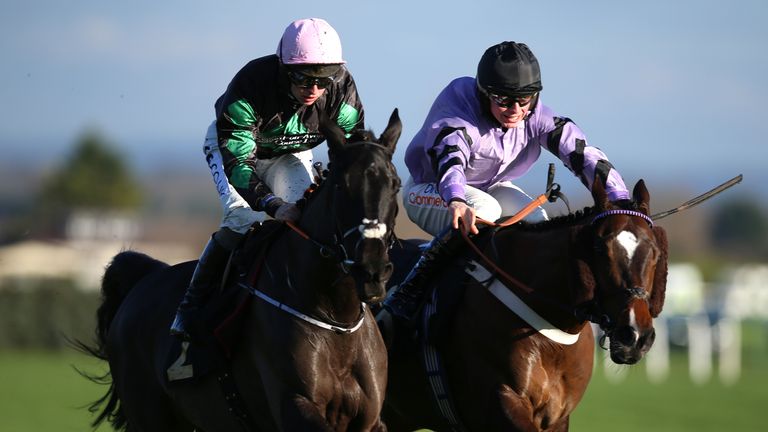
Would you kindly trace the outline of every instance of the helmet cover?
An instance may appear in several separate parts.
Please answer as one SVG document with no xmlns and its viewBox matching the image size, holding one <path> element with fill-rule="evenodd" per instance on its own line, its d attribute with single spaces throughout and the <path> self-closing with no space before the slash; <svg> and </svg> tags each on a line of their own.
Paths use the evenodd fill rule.
<svg viewBox="0 0 768 432">
<path fill-rule="evenodd" d="M 511 42 L 503 42 L 487 49 L 481 58 L 478 67 L 476 80 L 479 88 L 484 92 L 510 96 L 525 94 L 531 94 L 542 90 L 539 63 L 526 44 Z"/>
<path fill-rule="evenodd" d="M 282 64 L 287 65 L 337 65 L 346 63 L 342 57 L 342 49 L 340 39 L 336 31 L 325 20 L 318 18 L 307 18 L 292 22 L 285 30 L 278 45 L 277 54 Z"/>
</svg>

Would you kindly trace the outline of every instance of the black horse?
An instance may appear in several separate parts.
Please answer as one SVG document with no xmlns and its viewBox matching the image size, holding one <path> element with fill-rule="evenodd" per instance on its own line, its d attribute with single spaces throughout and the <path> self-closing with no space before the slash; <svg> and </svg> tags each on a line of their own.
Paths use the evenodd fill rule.
<svg viewBox="0 0 768 432">
<path fill-rule="evenodd" d="M 358 131 L 347 140 L 342 130 L 324 117 L 320 127 L 328 142 L 329 158 L 327 177 L 307 199 L 299 223 L 277 234 L 251 283 L 238 283 L 254 295 L 247 306 L 239 342 L 232 351 L 228 374 L 208 374 L 197 380 L 168 384 L 165 356 L 174 340 L 167 335 L 169 326 L 194 267 L 194 262 L 170 266 L 133 251 L 116 255 L 105 272 L 102 289 L 103 302 L 98 311 L 97 346 L 91 352 L 109 362 L 111 383 L 108 393 L 91 407 L 93 411 L 102 410 L 94 425 L 109 419 L 115 428 L 131 431 L 234 431 L 238 430 L 347 431 L 386 430 L 380 419 L 386 384 L 387 358 L 384 343 L 366 302 L 377 303 L 385 296 L 385 285 L 394 270 L 387 253 L 392 242 L 400 182 L 391 158 L 402 129 L 396 109 L 378 140 L 368 131 Z M 228 377 L 238 391 L 223 394 L 220 379 Z"/>
<path fill-rule="evenodd" d="M 588 386 L 593 366 L 594 340 L 589 320 L 600 324 L 608 335 L 611 359 L 618 364 L 636 364 L 654 343 L 653 319 L 661 312 L 665 293 L 667 264 L 667 246 L 665 230 L 654 225 L 649 216 L 649 195 L 642 180 L 634 187 L 632 202 L 610 203 L 598 177 L 591 190 L 596 205 L 574 214 L 539 223 L 486 227 L 475 237 L 466 236 L 466 250 L 433 282 L 437 288 L 425 307 L 417 341 L 397 333 L 390 354 L 389 384 L 383 417 L 391 431 L 410 431 L 422 427 L 443 431 L 567 431 L 570 417 Z M 400 252 L 392 250 L 393 261 L 400 265 Z M 397 283 L 398 274 L 389 283 Z"/>
</svg>

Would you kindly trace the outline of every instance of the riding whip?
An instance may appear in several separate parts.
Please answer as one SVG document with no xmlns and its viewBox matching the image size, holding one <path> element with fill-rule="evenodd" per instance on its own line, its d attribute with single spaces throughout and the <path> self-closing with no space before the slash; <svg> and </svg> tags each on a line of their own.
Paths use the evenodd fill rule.
<svg viewBox="0 0 768 432">
<path fill-rule="evenodd" d="M 739 175 L 727 181 L 705 193 L 698 196 L 682 204 L 677 207 L 651 216 L 652 220 L 657 220 L 694 206 L 735 185 L 741 182 L 744 176 L 740 174 Z"/>
</svg>

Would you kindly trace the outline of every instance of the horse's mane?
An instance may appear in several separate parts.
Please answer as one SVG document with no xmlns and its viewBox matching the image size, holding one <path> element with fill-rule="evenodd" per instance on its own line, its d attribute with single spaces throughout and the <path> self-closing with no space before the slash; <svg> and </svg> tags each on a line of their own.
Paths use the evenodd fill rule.
<svg viewBox="0 0 768 432">
<path fill-rule="evenodd" d="M 510 226 L 520 230 L 533 231 L 541 231 L 555 229 L 576 224 L 588 217 L 595 215 L 597 212 L 596 206 L 590 206 L 568 214 L 557 216 L 548 220 L 532 223 L 522 221 Z M 638 210 L 638 205 L 635 201 L 629 200 L 616 201 L 618 208 L 626 210 Z M 507 216 L 501 220 L 509 219 Z"/>
<path fill-rule="evenodd" d="M 351 131 L 347 142 L 353 143 L 354 142 L 376 142 L 378 141 L 373 133 L 370 129 L 359 128 Z"/>
<path fill-rule="evenodd" d="M 315 176 L 315 179 L 312 185 L 304 193 L 304 197 L 297 202 L 298 206 L 303 209 L 311 198 L 317 195 L 315 192 L 328 181 L 333 171 L 334 163 L 330 160 L 326 168 L 322 171 L 319 176 Z M 372 131 L 373 130 L 362 128 L 352 129 L 346 141 L 349 143 L 364 142 L 371 142 L 378 143 L 378 140 Z"/>
</svg>

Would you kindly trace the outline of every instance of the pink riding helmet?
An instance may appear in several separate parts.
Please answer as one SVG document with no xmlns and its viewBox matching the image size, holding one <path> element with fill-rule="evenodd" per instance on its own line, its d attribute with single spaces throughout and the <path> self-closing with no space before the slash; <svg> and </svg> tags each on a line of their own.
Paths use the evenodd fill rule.
<svg viewBox="0 0 768 432">
<path fill-rule="evenodd" d="M 319 18 L 308 18 L 294 21 L 286 28 L 278 45 L 277 54 L 283 64 L 290 65 L 319 64 L 342 64 L 346 63 L 342 58 L 342 49 L 340 39 L 337 33 L 329 23 Z"/>
</svg>

